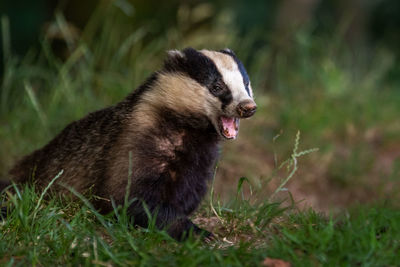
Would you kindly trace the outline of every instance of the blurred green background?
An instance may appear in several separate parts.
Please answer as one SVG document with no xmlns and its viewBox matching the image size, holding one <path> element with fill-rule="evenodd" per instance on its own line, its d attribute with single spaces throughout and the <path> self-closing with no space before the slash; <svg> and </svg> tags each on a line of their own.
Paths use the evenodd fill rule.
<svg viewBox="0 0 400 267">
<path fill-rule="evenodd" d="M 285 175 L 284 170 L 275 173 L 277 164 L 290 155 L 297 130 L 301 132 L 301 148 L 319 147 L 319 151 L 303 157 L 299 163 L 299 171 L 286 187 L 301 205 L 310 205 L 319 210 L 339 210 L 358 202 L 363 203 L 379 200 L 399 201 L 400 169 L 400 15 L 400 2 L 396 0 L 315 0 L 187 1 L 179 0 L 165 1 L 91 0 L 80 0 L 0 1 L 1 28 L 0 111 L 0 175 L 5 176 L 8 169 L 16 159 L 44 145 L 69 122 L 77 119 L 89 112 L 117 102 L 142 83 L 148 75 L 159 68 L 167 50 L 188 47 L 213 49 L 232 48 L 245 64 L 251 78 L 259 110 L 251 120 L 242 121 L 239 140 L 224 145 L 215 181 L 215 191 L 223 201 L 233 197 L 239 177 L 247 177 L 252 187 L 269 194 L 274 191 Z M 250 186 L 246 185 L 246 192 L 250 193 Z M 281 197 L 288 197 L 285 190 Z"/>
</svg>

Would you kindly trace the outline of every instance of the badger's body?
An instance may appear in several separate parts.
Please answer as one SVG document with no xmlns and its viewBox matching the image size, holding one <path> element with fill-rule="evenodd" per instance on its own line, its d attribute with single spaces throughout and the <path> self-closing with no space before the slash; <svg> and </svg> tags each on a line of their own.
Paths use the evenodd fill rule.
<svg viewBox="0 0 400 267">
<path fill-rule="evenodd" d="M 90 193 L 99 197 L 94 202 L 95 207 L 104 213 L 112 211 L 111 198 L 119 205 L 123 205 L 129 177 L 132 181 L 128 197 L 138 199 L 127 209 L 136 224 L 146 227 L 148 222 L 143 207 L 143 201 L 156 216 L 156 225 L 161 228 L 166 227 L 171 236 L 180 238 L 192 228 L 196 233 L 201 231 L 186 217 L 196 209 L 207 190 L 207 182 L 213 175 L 221 139 L 235 138 L 238 130 L 238 117 L 250 117 L 256 110 L 246 72 L 231 50 L 217 52 L 187 48 L 181 52 L 175 51 L 170 52 L 162 70 L 152 75 L 147 81 L 124 100 L 114 106 L 92 113 L 81 119 L 70 124 L 46 146 L 25 157 L 14 166 L 10 172 L 12 180 L 17 183 L 32 181 L 40 188 L 44 187 L 63 169 L 63 173 L 57 181 L 54 190 L 61 192 L 67 192 L 65 185 L 69 185 L 81 193 Z"/>
</svg>

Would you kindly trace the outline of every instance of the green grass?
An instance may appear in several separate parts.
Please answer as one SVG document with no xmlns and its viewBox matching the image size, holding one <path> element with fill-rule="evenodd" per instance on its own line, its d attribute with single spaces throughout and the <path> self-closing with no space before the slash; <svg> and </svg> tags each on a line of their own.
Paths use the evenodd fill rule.
<svg viewBox="0 0 400 267">
<path fill-rule="evenodd" d="M 207 244 L 194 237 L 180 244 L 173 240 L 164 232 L 153 228 L 146 229 L 133 227 L 122 211 L 118 216 L 101 216 L 85 202 L 62 200 L 55 197 L 48 200 L 40 200 L 40 196 L 31 188 L 25 187 L 11 198 L 9 205 L 11 209 L 7 217 L 0 226 L 0 265 L 5 266 L 47 266 L 51 265 L 120 266 L 138 265 L 145 266 L 196 266 L 200 265 L 223 266 L 259 266 L 266 257 L 282 259 L 290 262 L 295 266 L 325 265 L 330 266 L 352 266 L 356 265 L 369 266 L 395 266 L 400 260 L 400 211 L 387 204 L 358 208 L 336 217 L 327 217 L 312 210 L 298 211 L 295 207 L 264 201 L 254 204 L 240 198 L 230 204 L 220 208 L 218 220 L 210 211 L 207 205 L 203 206 L 195 216 L 195 220 L 203 219 L 201 225 L 220 236 L 217 240 Z"/>
</svg>

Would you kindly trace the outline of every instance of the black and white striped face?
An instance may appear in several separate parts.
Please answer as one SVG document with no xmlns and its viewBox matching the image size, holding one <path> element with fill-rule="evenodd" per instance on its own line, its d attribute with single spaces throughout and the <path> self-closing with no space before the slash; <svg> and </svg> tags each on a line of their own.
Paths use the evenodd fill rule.
<svg viewBox="0 0 400 267">
<path fill-rule="evenodd" d="M 187 48 L 182 51 L 169 51 L 169 58 L 165 61 L 164 71 L 167 73 L 178 73 L 197 82 L 198 86 L 194 88 L 187 88 L 183 90 L 195 90 L 196 99 L 180 99 L 188 105 L 192 105 L 193 109 L 206 115 L 210 120 L 219 134 L 226 139 L 234 139 L 238 136 L 239 122 L 239 118 L 247 118 L 253 115 L 256 110 L 256 105 L 253 99 L 253 94 L 248 75 L 243 65 L 231 50 L 227 49 L 219 51 L 200 50 L 200 51 L 191 48 Z M 182 91 L 182 95 L 190 95 L 185 92 Z"/>
</svg>

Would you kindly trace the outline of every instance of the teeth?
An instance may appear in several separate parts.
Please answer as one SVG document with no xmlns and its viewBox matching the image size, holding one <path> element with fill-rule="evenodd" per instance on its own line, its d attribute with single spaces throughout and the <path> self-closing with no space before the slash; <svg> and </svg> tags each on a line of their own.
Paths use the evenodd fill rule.
<svg viewBox="0 0 400 267">
<path fill-rule="evenodd" d="M 225 128 L 224 131 L 224 133 L 227 137 L 229 134 L 229 129 Z"/>
<path fill-rule="evenodd" d="M 220 119 L 221 126 L 222 126 L 220 130 L 222 135 L 226 137 L 228 139 L 235 139 L 237 135 L 239 126 L 239 118 L 221 116 Z"/>
</svg>

